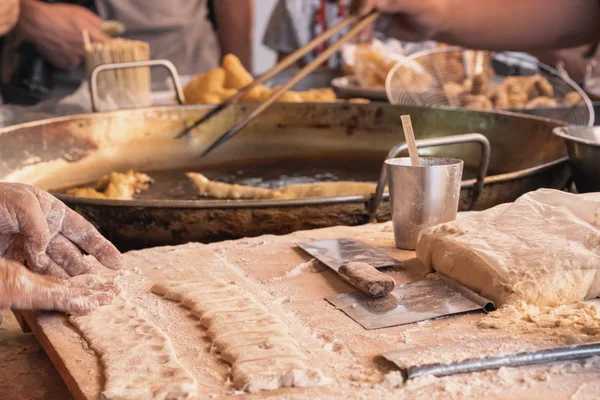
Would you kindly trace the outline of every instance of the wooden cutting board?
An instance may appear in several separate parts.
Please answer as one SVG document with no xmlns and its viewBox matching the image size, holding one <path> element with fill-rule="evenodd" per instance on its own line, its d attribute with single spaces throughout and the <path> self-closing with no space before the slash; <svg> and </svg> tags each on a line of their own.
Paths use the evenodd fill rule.
<svg viewBox="0 0 600 400">
<path fill-rule="evenodd" d="M 379 353 L 397 348 L 413 349 L 415 361 L 434 362 L 449 356 L 464 358 L 552 346 L 548 339 L 478 328 L 475 323 L 485 315 L 471 314 L 391 328 L 367 331 L 325 301 L 325 297 L 354 290 L 346 282 L 296 248 L 295 242 L 320 239 L 357 238 L 382 249 L 402 262 L 402 267 L 390 273 L 399 284 L 421 278 L 425 272 L 412 253 L 394 249 L 392 228 L 389 223 L 353 227 L 338 227 L 299 232 L 284 236 L 265 236 L 206 245 L 197 244 L 149 249 L 125 254 L 126 268 L 119 280 L 123 295 L 138 306 L 146 317 L 162 329 L 170 337 L 183 364 L 198 380 L 198 398 L 237 398 L 228 381 L 229 367 L 209 352 L 205 333 L 181 306 L 149 293 L 148 289 L 155 281 L 213 274 L 235 281 L 242 288 L 254 294 L 283 320 L 311 359 L 311 365 L 319 368 L 334 381 L 326 387 L 282 389 L 247 396 L 243 398 L 292 398 L 297 399 L 378 398 L 529 398 L 552 399 L 568 398 L 575 393 L 580 398 L 596 398 L 600 388 L 600 361 L 587 361 L 493 371 L 442 378 L 427 377 L 399 385 L 395 368 L 377 357 Z M 96 355 L 63 315 L 52 313 L 28 313 L 25 318 L 76 399 L 97 399 L 104 383 L 102 367 Z M 441 345 L 432 353 L 426 346 Z"/>
</svg>

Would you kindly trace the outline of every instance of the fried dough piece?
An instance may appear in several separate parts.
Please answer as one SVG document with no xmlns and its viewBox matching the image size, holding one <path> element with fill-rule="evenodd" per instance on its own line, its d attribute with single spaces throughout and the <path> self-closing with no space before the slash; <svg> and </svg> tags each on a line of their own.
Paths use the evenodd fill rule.
<svg viewBox="0 0 600 400">
<path fill-rule="evenodd" d="M 567 94 L 563 99 L 563 103 L 567 105 L 576 105 L 581 104 L 583 103 L 583 99 L 580 94 L 576 91 L 572 91 L 568 93 Z"/>
<path fill-rule="evenodd" d="M 540 108 L 548 108 L 557 107 L 559 102 L 555 99 L 551 97 L 544 96 L 540 96 L 528 102 L 525 106 L 525 108 L 529 109 Z"/>
<path fill-rule="evenodd" d="M 121 200 L 132 200 L 135 194 L 148 189 L 153 178 L 145 174 L 130 170 L 125 173 L 114 172 L 98 181 L 95 188 L 75 188 L 67 190 L 66 194 L 78 197 L 99 198 Z"/>
<path fill-rule="evenodd" d="M 203 103 L 215 104 L 219 103 L 220 96 L 218 94 L 223 91 L 226 77 L 226 71 L 222 68 L 215 68 L 204 74 L 201 74 L 195 77 L 188 83 L 184 89 L 184 93 L 186 104 L 205 104 Z"/>
<path fill-rule="evenodd" d="M 232 54 L 227 54 L 222 61 L 222 66 L 226 74 L 225 84 L 224 87 L 228 89 L 234 89 L 239 90 L 253 82 L 253 77 L 244 67 L 238 57 Z"/>
<path fill-rule="evenodd" d="M 527 92 L 529 100 L 532 100 L 539 97 L 554 97 L 554 89 L 551 83 L 545 78 L 538 74 L 528 77 L 522 77 L 524 90 Z"/>
<path fill-rule="evenodd" d="M 186 175 L 191 179 L 197 188 L 200 195 L 205 196 L 222 199 L 296 199 L 320 197 L 330 197 L 341 196 L 362 195 L 375 192 L 376 184 L 371 182 L 351 182 L 347 181 L 333 182 L 318 182 L 314 183 L 290 185 L 279 189 L 268 189 L 236 184 L 231 184 L 212 181 L 199 173 L 187 173 Z"/>
<path fill-rule="evenodd" d="M 303 102 L 334 102 L 338 99 L 335 93 L 332 88 L 323 88 L 321 89 L 312 89 L 307 91 L 301 92 L 297 92 Z"/>
<path fill-rule="evenodd" d="M 493 105 L 491 101 L 487 96 L 481 95 L 467 95 L 465 98 L 465 107 L 469 109 L 478 110 L 493 110 Z"/>
<path fill-rule="evenodd" d="M 202 174 L 198 173 L 187 173 L 186 176 L 192 180 L 200 195 L 210 197 L 222 199 L 271 199 L 284 197 L 279 192 L 275 190 L 242 185 L 233 184 L 211 181 Z"/>
</svg>

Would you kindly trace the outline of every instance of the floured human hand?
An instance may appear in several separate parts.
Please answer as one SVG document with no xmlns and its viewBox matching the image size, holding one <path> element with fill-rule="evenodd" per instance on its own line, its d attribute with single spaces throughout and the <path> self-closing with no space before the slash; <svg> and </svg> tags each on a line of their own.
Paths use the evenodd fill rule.
<svg viewBox="0 0 600 400">
<path fill-rule="evenodd" d="M 80 248 L 93 256 L 106 267 L 117 270 L 123 266 L 123 260 L 119 251 L 94 228 L 91 224 L 52 195 L 28 185 L 13 183 L 0 183 L 0 256 L 24 263 L 34 272 L 61 278 L 83 274 L 91 271 L 91 267 L 81 254 Z"/>
<path fill-rule="evenodd" d="M 10 308 L 20 310 L 53 310 L 66 312 L 81 313 L 88 312 L 98 307 L 99 299 L 91 292 L 72 284 L 67 285 L 65 281 L 50 277 L 35 274 L 19 263 L 10 260 L 0 259 L 0 309 Z"/>
</svg>

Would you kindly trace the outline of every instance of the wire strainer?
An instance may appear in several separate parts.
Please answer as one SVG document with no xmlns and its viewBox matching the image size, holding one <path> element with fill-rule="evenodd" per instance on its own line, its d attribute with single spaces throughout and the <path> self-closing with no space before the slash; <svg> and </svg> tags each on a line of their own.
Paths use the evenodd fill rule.
<svg viewBox="0 0 600 400">
<path fill-rule="evenodd" d="M 398 62 L 387 75 L 385 87 L 388 100 L 393 104 L 450 107 L 462 107 L 478 110 L 504 110 L 529 114 L 563 121 L 569 124 L 592 126 L 594 122 L 594 111 L 591 100 L 579 86 L 567 76 L 547 65 L 540 63 L 535 59 L 508 52 L 496 53 L 468 50 L 456 47 L 441 47 L 416 53 Z"/>
</svg>

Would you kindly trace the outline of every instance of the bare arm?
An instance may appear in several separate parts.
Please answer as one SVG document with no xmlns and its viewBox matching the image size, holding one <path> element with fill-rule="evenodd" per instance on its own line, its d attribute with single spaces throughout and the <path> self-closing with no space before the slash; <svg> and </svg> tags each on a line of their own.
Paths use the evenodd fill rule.
<svg viewBox="0 0 600 400">
<path fill-rule="evenodd" d="M 19 14 L 19 0 L 0 0 L 0 36 L 4 35 L 10 31 L 14 27 L 17 22 Z"/>
<path fill-rule="evenodd" d="M 241 60 L 245 68 L 252 71 L 253 53 L 254 11 L 254 0 L 218 0 L 214 2 L 214 8 L 217 25 L 217 33 L 223 54 L 233 53 Z"/>
<path fill-rule="evenodd" d="M 40 53 L 56 66 L 60 68 L 73 68 L 83 61 L 84 55 L 82 31 L 87 30 L 93 42 L 104 42 L 111 38 L 101 30 L 101 18 L 85 8 L 77 5 L 59 3 L 51 4 L 36 0 L 20 0 L 21 13 L 16 28 L 17 35 L 21 39 L 33 42 Z"/>
<path fill-rule="evenodd" d="M 432 39 L 442 42 L 473 48 L 523 51 L 572 47 L 600 40 L 600 0 L 505 0 L 499 1 L 483 0 L 358 0 L 362 14 L 376 8 L 387 14 L 387 18 L 391 19 L 391 34 L 402 40 L 416 41 Z"/>
<path fill-rule="evenodd" d="M 595 0 L 505 0 L 501 1 L 479 0 L 455 0 L 446 2 L 445 11 L 438 32 L 435 36 L 438 41 L 460 44 L 466 47 L 496 50 L 534 50 L 571 47 L 593 42 L 600 39 L 600 2 Z"/>
</svg>

